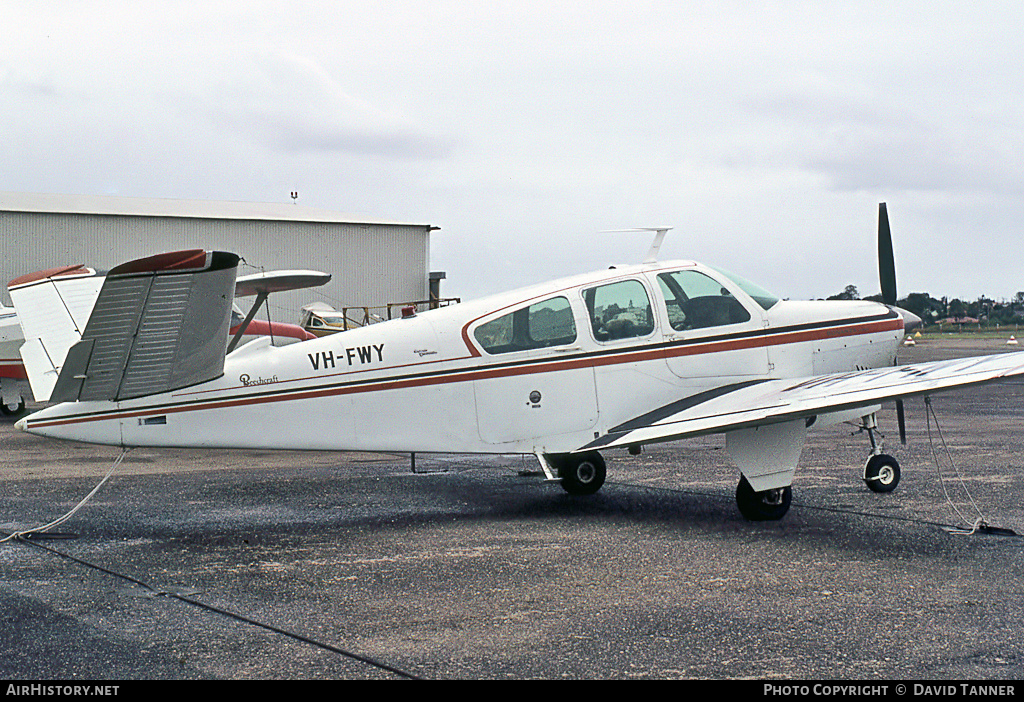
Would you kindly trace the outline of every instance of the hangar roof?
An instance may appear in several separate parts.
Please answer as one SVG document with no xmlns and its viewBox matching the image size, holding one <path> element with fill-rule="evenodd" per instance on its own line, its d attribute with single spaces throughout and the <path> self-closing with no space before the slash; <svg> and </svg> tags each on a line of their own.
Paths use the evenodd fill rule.
<svg viewBox="0 0 1024 702">
<path fill-rule="evenodd" d="M 64 214 L 167 217 L 213 219 L 316 222 L 347 224 L 378 224 L 438 228 L 425 224 L 379 220 L 285 203 L 273 203 L 136 198 L 115 196 L 75 195 L 32 193 L 0 192 L 0 212 L 23 212 Z"/>
</svg>

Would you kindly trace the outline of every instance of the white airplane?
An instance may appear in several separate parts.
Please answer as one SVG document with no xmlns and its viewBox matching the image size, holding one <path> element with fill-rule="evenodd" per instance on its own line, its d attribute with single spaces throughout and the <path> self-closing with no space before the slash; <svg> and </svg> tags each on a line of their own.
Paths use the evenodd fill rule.
<svg viewBox="0 0 1024 702">
<path fill-rule="evenodd" d="M 18 351 L 24 340 L 15 309 L 0 305 L 0 414 L 13 415 L 22 411 L 25 405 L 21 387 L 27 377 L 23 363 Z"/>
<path fill-rule="evenodd" d="M 546 477 L 573 494 L 591 494 L 602 486 L 607 470 L 600 451 L 621 447 L 637 453 L 644 444 L 724 432 L 728 451 L 741 472 L 736 498 L 741 514 L 752 520 L 781 519 L 791 504 L 791 485 L 808 429 L 859 418 L 873 445 L 862 475 L 870 489 L 884 493 L 897 487 L 900 465 L 875 444 L 875 413 L 885 401 L 1024 374 L 1024 352 L 896 367 L 896 354 L 907 328 L 921 321 L 898 307 L 885 203 L 879 207 L 880 270 L 885 304 L 863 301 L 785 301 L 742 279 L 694 261 L 659 262 L 656 255 L 667 229 L 658 229 L 647 260 L 430 311 L 282 347 L 260 338 L 226 352 L 225 343 L 239 257 L 231 253 L 194 251 L 165 254 L 124 264 L 108 272 L 87 324 L 55 365 L 30 363 L 54 329 L 30 329 L 43 304 L 40 290 L 53 276 L 13 281 L 9 290 L 26 328 L 24 354 L 31 379 L 54 404 L 17 422 L 20 429 L 44 436 L 122 446 L 535 454 Z"/>
</svg>

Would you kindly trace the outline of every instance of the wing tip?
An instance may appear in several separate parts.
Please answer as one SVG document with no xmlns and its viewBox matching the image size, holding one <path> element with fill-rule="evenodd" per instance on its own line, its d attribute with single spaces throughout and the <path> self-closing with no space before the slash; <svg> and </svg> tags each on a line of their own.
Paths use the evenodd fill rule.
<svg viewBox="0 0 1024 702">
<path fill-rule="evenodd" d="M 185 250 L 158 254 L 123 263 L 110 270 L 108 276 L 148 275 L 166 273 L 185 273 L 206 270 L 219 270 L 237 266 L 240 260 L 239 256 L 232 253 L 216 251 L 209 252 L 202 249 Z"/>
<path fill-rule="evenodd" d="M 66 277 L 91 275 L 96 274 L 94 270 L 85 266 L 84 264 L 73 264 L 39 271 L 23 275 L 9 281 L 7 285 L 8 289 L 12 289 L 28 285 L 48 279 Z"/>
</svg>

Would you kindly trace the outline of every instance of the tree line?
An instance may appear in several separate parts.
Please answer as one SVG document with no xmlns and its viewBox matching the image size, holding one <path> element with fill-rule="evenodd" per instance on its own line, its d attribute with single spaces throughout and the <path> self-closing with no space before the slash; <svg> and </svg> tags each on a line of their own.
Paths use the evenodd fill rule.
<svg viewBox="0 0 1024 702">
<path fill-rule="evenodd" d="M 1024 324 L 1024 291 L 1019 291 L 1012 299 L 996 300 L 984 296 L 972 301 L 944 297 L 936 298 L 927 293 L 912 293 L 897 301 L 897 306 L 912 312 L 921 318 L 925 325 L 938 324 L 975 323 L 983 325 L 1013 325 Z M 842 292 L 825 299 L 830 300 L 854 300 L 861 299 L 882 302 L 881 294 L 861 298 L 855 285 L 848 285 Z"/>
</svg>

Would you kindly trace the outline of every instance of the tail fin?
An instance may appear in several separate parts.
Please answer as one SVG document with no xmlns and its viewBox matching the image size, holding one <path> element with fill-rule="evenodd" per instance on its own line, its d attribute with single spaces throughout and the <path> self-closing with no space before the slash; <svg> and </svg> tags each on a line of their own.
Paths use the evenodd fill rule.
<svg viewBox="0 0 1024 702">
<path fill-rule="evenodd" d="M 126 263 L 112 269 L 104 280 L 80 338 L 67 349 L 47 399 L 54 402 L 82 400 L 122 400 L 188 386 L 216 378 L 223 373 L 225 346 L 233 299 L 238 256 L 230 253 L 191 250 L 158 255 Z"/>
<path fill-rule="evenodd" d="M 47 270 L 19 277 L 8 284 L 9 292 L 17 312 L 25 343 L 21 347 L 20 351 L 35 399 L 40 402 L 48 401 L 70 348 L 79 342 L 104 280 L 95 270 L 80 264 Z"/>
</svg>

